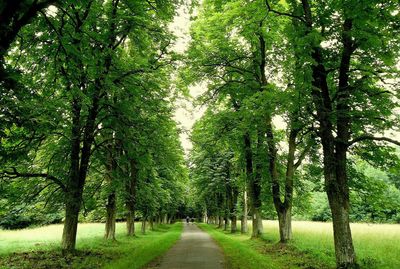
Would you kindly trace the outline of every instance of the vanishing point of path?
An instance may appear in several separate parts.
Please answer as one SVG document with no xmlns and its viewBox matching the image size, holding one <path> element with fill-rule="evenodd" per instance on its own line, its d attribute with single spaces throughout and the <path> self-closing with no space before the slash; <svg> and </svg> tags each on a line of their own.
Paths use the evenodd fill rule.
<svg viewBox="0 0 400 269">
<path fill-rule="evenodd" d="M 219 247 L 206 232 L 202 231 L 194 223 L 188 224 L 184 223 L 184 228 L 180 239 L 158 262 L 153 268 L 162 269 L 224 269 L 224 255 Z"/>
</svg>

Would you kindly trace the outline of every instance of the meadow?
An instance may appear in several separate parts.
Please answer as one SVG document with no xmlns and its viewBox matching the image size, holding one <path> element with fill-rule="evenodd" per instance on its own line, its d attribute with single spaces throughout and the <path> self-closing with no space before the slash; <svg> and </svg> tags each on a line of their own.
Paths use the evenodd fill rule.
<svg viewBox="0 0 400 269">
<path fill-rule="evenodd" d="M 77 255 L 61 257 L 60 241 L 62 233 L 62 225 L 51 225 L 42 227 L 19 230 L 0 230 L 0 268 L 95 268 L 111 268 L 115 269 L 122 268 L 141 268 L 155 258 L 161 255 L 171 247 L 178 239 L 182 231 L 182 224 L 178 223 L 171 225 L 159 225 L 155 227 L 154 231 L 147 231 L 144 235 L 140 233 L 140 224 L 136 224 L 137 236 L 132 238 L 125 235 L 125 223 L 117 223 L 116 230 L 116 241 L 107 241 L 103 239 L 104 229 L 104 224 L 98 223 L 86 223 L 78 225 L 77 250 Z"/>
<path fill-rule="evenodd" d="M 213 225 L 199 225 L 205 230 L 210 233 L 215 240 L 221 245 L 230 263 L 230 268 L 269 268 L 273 269 L 284 268 L 335 268 L 335 258 L 334 254 L 332 224 L 320 222 L 298 221 L 293 221 L 293 240 L 286 248 L 278 243 L 279 239 L 278 226 L 277 221 L 264 221 L 264 234 L 260 240 L 250 240 L 248 235 L 235 234 L 233 235 L 228 232 L 224 232 Z M 353 223 L 352 230 L 354 243 L 359 263 L 363 269 L 395 269 L 400 268 L 400 225 L 396 224 L 377 224 Z M 251 231 L 251 222 L 249 222 L 249 227 Z"/>
</svg>

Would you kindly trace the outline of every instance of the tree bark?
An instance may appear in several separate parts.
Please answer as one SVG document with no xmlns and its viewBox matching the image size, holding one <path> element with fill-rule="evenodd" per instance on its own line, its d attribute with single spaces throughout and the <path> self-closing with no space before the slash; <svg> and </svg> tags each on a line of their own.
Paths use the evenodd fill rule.
<svg viewBox="0 0 400 269">
<path fill-rule="evenodd" d="M 223 218 L 222 216 L 218 216 L 218 227 L 216 228 L 222 228 Z"/>
<path fill-rule="evenodd" d="M 261 204 L 262 206 L 261 197 L 261 193 L 262 171 L 262 162 L 263 164 L 262 152 L 264 148 L 263 143 L 264 132 L 259 128 L 257 132 L 257 142 L 256 146 L 257 154 L 257 158 L 255 164 L 255 169 L 254 176 L 251 178 L 253 179 L 250 183 L 250 187 L 252 199 L 252 206 L 253 218 L 252 229 L 253 227 L 252 234 L 252 238 L 257 238 L 261 236 L 263 232 L 263 228 L 261 210 Z"/>
<path fill-rule="evenodd" d="M 109 146 L 107 151 L 108 159 L 106 165 L 106 180 L 110 188 L 110 192 L 107 199 L 106 210 L 106 216 L 105 233 L 104 238 L 107 239 L 115 240 L 116 215 L 116 193 L 113 184 L 113 173 L 116 168 L 116 161 L 113 155 L 116 154 L 116 147 L 114 147 L 115 141 L 112 141 L 111 145 Z"/>
<path fill-rule="evenodd" d="M 78 223 L 78 219 L 80 210 L 82 193 L 76 192 L 73 193 L 69 192 L 66 195 L 66 199 L 65 203 L 66 207 L 65 212 L 65 218 L 63 230 L 62 241 L 62 250 L 63 254 L 71 253 L 75 251 L 76 240 Z"/>
<path fill-rule="evenodd" d="M 144 234 L 146 233 L 146 223 L 147 219 L 145 218 L 143 218 L 142 221 L 141 229 L 141 233 Z"/>
<path fill-rule="evenodd" d="M 291 215 L 291 207 L 285 208 L 287 207 L 283 207 L 281 210 L 277 211 L 278 215 L 279 227 L 280 241 L 281 243 L 285 243 L 291 240 L 292 238 L 292 234 Z"/>
<path fill-rule="evenodd" d="M 244 234 L 248 232 L 248 220 L 247 222 L 248 217 L 247 210 L 248 212 L 247 203 L 247 196 L 246 185 L 245 188 L 243 195 L 243 212 L 241 222 L 241 233 Z"/>
<path fill-rule="evenodd" d="M 231 228 L 231 233 L 236 233 L 237 231 L 237 209 L 236 211 L 238 197 L 239 193 L 238 188 L 235 186 L 232 187 L 232 192 L 230 206 L 230 210 Z"/>
<path fill-rule="evenodd" d="M 108 201 L 106 207 L 106 217 L 105 234 L 104 238 L 106 239 L 110 239 L 115 240 L 115 236 L 116 218 L 116 196 L 115 192 L 112 192 L 108 197 Z"/>
<path fill-rule="evenodd" d="M 130 163 L 130 179 L 127 183 L 126 188 L 126 203 L 125 201 L 127 212 L 127 235 L 130 236 L 135 236 L 135 213 L 136 199 L 137 179 L 137 175 L 138 171 L 135 160 L 131 158 Z"/>
</svg>

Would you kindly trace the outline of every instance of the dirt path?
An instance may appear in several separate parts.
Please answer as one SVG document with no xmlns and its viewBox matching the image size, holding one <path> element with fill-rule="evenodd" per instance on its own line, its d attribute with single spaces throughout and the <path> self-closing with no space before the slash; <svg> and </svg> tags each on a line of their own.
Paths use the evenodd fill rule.
<svg viewBox="0 0 400 269">
<path fill-rule="evenodd" d="M 153 265 L 149 268 L 166 269 L 224 269 L 224 257 L 220 249 L 207 233 L 201 230 L 194 224 L 188 224 L 184 223 L 184 229 L 180 240 L 161 258 Z"/>
</svg>

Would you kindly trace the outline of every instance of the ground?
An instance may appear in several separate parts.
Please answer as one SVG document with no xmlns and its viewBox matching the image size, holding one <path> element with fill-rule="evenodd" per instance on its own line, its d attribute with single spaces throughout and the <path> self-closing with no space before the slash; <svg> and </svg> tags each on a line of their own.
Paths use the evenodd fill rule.
<svg viewBox="0 0 400 269">
<path fill-rule="evenodd" d="M 225 264 L 224 260 L 224 256 L 220 248 L 212 238 L 205 232 L 201 230 L 194 224 L 190 223 L 191 224 L 184 224 L 184 229 L 180 240 L 162 257 L 149 266 L 149 268 L 156 269 L 223 269 Z"/>
</svg>

